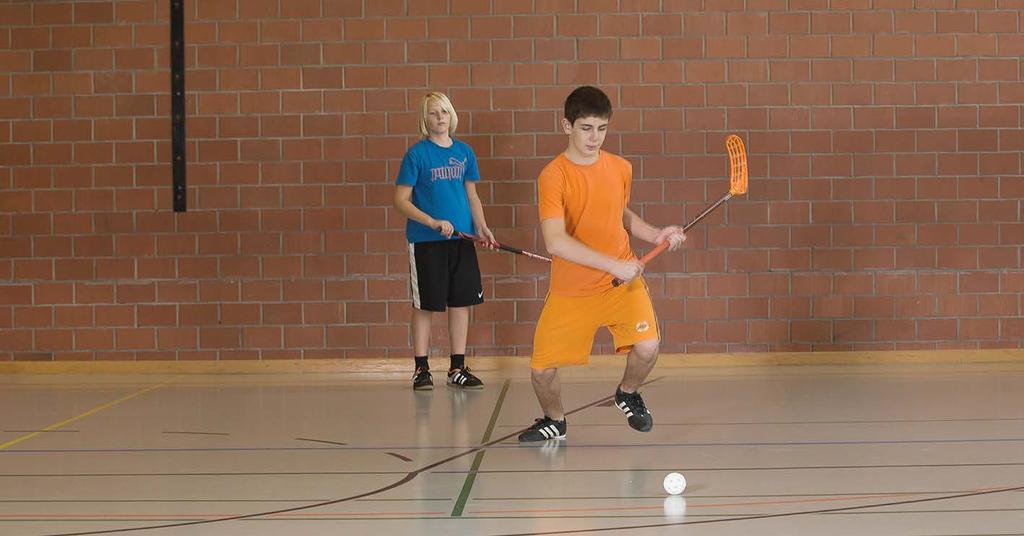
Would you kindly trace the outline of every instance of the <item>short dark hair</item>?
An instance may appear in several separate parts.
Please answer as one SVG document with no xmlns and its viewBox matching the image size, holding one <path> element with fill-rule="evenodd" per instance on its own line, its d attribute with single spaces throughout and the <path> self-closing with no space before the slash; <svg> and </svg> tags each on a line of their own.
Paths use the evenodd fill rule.
<svg viewBox="0 0 1024 536">
<path fill-rule="evenodd" d="M 609 98 L 602 90 L 592 86 L 579 86 L 566 99 L 564 107 L 564 117 L 573 125 L 577 119 L 585 117 L 597 117 L 610 120 L 612 113 L 612 107 Z"/>
</svg>

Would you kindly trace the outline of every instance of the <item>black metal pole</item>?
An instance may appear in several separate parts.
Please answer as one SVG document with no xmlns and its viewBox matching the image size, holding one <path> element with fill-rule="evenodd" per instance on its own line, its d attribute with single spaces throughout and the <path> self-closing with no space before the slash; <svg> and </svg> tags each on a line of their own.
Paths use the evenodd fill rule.
<svg viewBox="0 0 1024 536">
<path fill-rule="evenodd" d="M 183 212 L 187 211 L 186 142 L 185 122 L 186 118 L 185 99 L 185 81 L 184 0 L 171 0 L 171 83 L 172 157 L 173 207 L 175 212 Z"/>
</svg>

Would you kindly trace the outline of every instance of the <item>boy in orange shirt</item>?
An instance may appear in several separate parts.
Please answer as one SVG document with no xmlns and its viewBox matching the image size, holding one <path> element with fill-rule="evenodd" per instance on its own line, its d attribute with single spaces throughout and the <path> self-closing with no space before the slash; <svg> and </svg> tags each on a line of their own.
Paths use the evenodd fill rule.
<svg viewBox="0 0 1024 536">
<path fill-rule="evenodd" d="M 613 110 L 605 92 L 590 86 L 579 87 L 566 98 L 561 126 L 568 139 L 567 149 L 544 168 L 538 178 L 539 211 L 544 242 L 553 257 L 549 292 L 536 327 L 530 377 L 544 415 L 518 437 L 521 442 L 566 438 L 566 425 L 557 372 L 560 367 L 587 364 L 597 329 L 605 325 L 612 333 L 617 353 L 628 353 L 624 375 L 616 391 L 615 402 L 633 429 L 646 432 L 652 428 L 654 420 L 637 390 L 656 363 L 660 338 L 649 292 L 641 276 L 643 269 L 630 248 L 628 233 L 653 245 L 668 240 L 673 251 L 686 239 L 681 227 L 654 228 L 627 207 L 632 179 L 632 166 L 627 160 L 601 150 Z M 613 278 L 624 282 L 613 287 Z"/>
</svg>

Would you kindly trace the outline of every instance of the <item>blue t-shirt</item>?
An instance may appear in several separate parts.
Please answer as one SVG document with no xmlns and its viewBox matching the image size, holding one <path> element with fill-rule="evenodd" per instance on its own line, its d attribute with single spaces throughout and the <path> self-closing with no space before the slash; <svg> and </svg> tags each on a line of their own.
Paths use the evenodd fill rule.
<svg viewBox="0 0 1024 536">
<path fill-rule="evenodd" d="M 456 230 L 466 233 L 474 233 L 472 217 L 465 188 L 464 181 L 478 181 L 480 177 L 475 155 L 468 145 L 453 138 L 451 147 L 442 147 L 425 138 L 409 148 L 404 157 L 395 184 L 413 187 L 411 201 L 415 206 L 435 219 L 450 221 Z M 411 243 L 446 240 L 442 234 L 409 218 L 406 228 L 407 241 Z"/>
</svg>

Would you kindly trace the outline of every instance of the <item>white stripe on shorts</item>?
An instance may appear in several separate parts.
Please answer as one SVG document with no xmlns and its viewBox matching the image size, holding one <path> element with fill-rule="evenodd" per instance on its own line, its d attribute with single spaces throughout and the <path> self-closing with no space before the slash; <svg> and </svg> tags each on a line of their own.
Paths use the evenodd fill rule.
<svg viewBox="0 0 1024 536">
<path fill-rule="evenodd" d="M 410 280 L 413 304 L 414 308 L 419 309 L 421 308 L 420 300 L 420 296 L 418 282 L 418 276 L 416 268 L 416 264 L 414 243 L 409 243 L 408 247 L 410 263 Z"/>
</svg>

